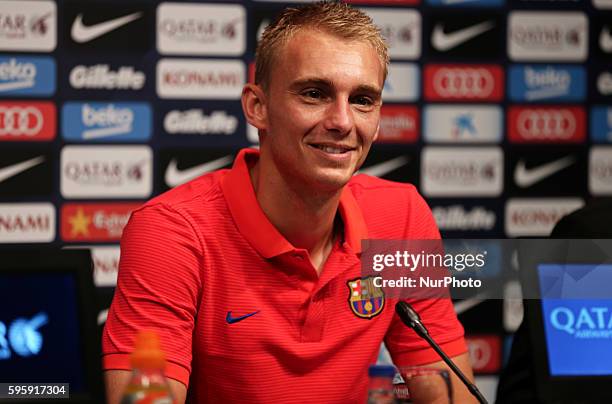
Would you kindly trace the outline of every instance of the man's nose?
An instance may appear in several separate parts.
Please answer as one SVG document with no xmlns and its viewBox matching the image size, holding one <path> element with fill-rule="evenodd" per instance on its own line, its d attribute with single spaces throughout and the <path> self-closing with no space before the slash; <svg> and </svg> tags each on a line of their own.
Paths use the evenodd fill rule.
<svg viewBox="0 0 612 404">
<path fill-rule="evenodd" d="M 354 124 L 353 110 L 352 110 L 350 102 L 346 99 L 338 99 L 329 105 L 326 115 L 324 125 L 325 129 L 338 132 L 342 134 L 346 134 L 353 128 Z"/>
</svg>

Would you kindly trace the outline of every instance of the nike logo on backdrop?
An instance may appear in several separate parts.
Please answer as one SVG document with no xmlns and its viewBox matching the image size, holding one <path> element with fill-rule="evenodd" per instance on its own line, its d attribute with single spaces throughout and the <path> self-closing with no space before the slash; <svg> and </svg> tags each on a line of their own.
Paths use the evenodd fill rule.
<svg viewBox="0 0 612 404">
<path fill-rule="evenodd" d="M 407 164 L 411 159 L 407 156 L 400 156 L 381 163 L 375 164 L 371 166 L 361 169 L 354 174 L 364 174 L 373 176 L 378 177 L 382 177 L 387 174 Z"/>
<path fill-rule="evenodd" d="M 471 39 L 495 27 L 495 23 L 491 21 L 485 21 L 475 25 L 460 29 L 450 33 L 445 33 L 444 30 L 443 24 L 436 24 L 432 34 L 432 44 L 434 48 L 440 51 L 447 51 L 454 48 Z"/>
<path fill-rule="evenodd" d="M 606 26 L 607 27 L 603 28 L 600 34 L 599 41 L 600 47 L 602 51 L 608 53 L 612 53 L 612 36 L 610 32 L 610 29 Z"/>
<path fill-rule="evenodd" d="M 179 170 L 177 166 L 177 160 L 172 158 L 165 172 L 165 183 L 171 188 L 182 184 L 198 177 L 199 176 L 224 167 L 232 163 L 233 159 L 234 159 L 232 155 L 228 155 L 184 170 Z"/>
<path fill-rule="evenodd" d="M 516 183 L 519 187 L 526 188 L 570 166 L 575 163 L 575 158 L 572 156 L 568 156 L 530 169 L 526 168 L 524 160 L 520 160 L 515 168 L 514 177 Z"/>
<path fill-rule="evenodd" d="M 141 17 L 143 13 L 141 12 L 137 12 L 132 14 L 131 14 L 103 22 L 88 26 L 85 26 L 82 21 L 83 14 L 79 14 L 73 23 L 71 31 L 71 35 L 74 41 L 78 43 L 83 43 L 88 42 L 129 23 Z"/>
<path fill-rule="evenodd" d="M 42 155 L 38 157 L 34 158 L 15 164 L 6 167 L 0 168 L 0 183 L 23 172 L 37 165 L 42 163 L 45 159 Z"/>
<path fill-rule="evenodd" d="M 226 317 L 226 322 L 229 324 L 233 324 L 255 315 L 259 313 L 259 310 L 254 312 L 237 317 L 233 317 L 231 311 L 228 311 Z"/>
</svg>

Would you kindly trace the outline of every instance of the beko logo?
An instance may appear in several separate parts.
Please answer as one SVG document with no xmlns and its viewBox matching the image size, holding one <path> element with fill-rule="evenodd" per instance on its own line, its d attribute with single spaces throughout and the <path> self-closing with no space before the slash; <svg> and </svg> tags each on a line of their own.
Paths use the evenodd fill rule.
<svg viewBox="0 0 612 404">
<path fill-rule="evenodd" d="M 586 135 L 585 128 L 585 115 L 584 110 L 580 107 L 521 107 L 513 106 L 508 109 L 509 139 L 514 142 L 552 142 L 575 143 L 583 141 Z"/>
<path fill-rule="evenodd" d="M 245 82 L 245 65 L 239 60 L 208 60 L 186 59 L 162 59 L 157 66 L 157 92 L 160 98 L 217 99 L 239 99 Z"/>
<path fill-rule="evenodd" d="M 234 116 L 229 115 L 224 111 L 212 111 L 208 116 L 204 114 L 203 109 L 192 109 L 184 111 L 173 110 L 167 113 L 163 121 L 165 132 L 172 134 L 191 134 L 202 135 L 211 134 L 230 135 L 236 132 L 238 124 L 238 119 Z"/>
<path fill-rule="evenodd" d="M 588 22 L 584 13 L 578 12 L 511 12 L 509 16 L 508 41 L 508 52 L 511 59 L 516 60 L 538 60 L 582 61 L 586 59 L 588 51 Z"/>
<path fill-rule="evenodd" d="M 579 101 L 585 99 L 586 95 L 586 73 L 584 68 L 575 66 L 547 65 L 542 66 L 528 65 L 523 66 L 512 66 L 509 73 L 510 81 L 509 90 L 511 99 L 517 101 L 530 101 L 553 100 L 568 101 L 572 100 Z"/>
<path fill-rule="evenodd" d="M 421 16 L 419 12 L 415 10 L 397 9 L 368 8 L 362 10 L 372 18 L 376 26 L 380 28 L 381 32 L 389 47 L 389 54 L 391 58 L 398 59 L 416 59 L 420 57 L 421 53 Z"/>
<path fill-rule="evenodd" d="M 45 96 L 52 95 L 55 91 L 55 63 L 52 58 L 44 57 L 0 56 L 0 95 L 32 96 L 39 95 Z"/>
<path fill-rule="evenodd" d="M 579 208 L 583 205 L 583 201 L 578 198 L 551 198 L 547 199 L 511 199 L 507 202 L 505 210 L 505 230 L 507 235 L 511 237 L 528 236 L 548 236 L 552 230 L 554 226 L 562 217 Z"/>
<path fill-rule="evenodd" d="M 378 142 L 413 142 L 417 140 L 418 136 L 418 111 L 416 107 L 411 106 L 385 105 L 381 109 L 380 126 Z"/>
<path fill-rule="evenodd" d="M 465 148 L 459 149 L 442 147 L 436 148 L 426 147 L 423 152 L 422 158 L 421 181 L 422 187 L 425 194 L 432 197 L 457 196 L 499 196 L 503 188 L 503 157 L 501 149 L 488 147 L 478 148 Z"/>
<path fill-rule="evenodd" d="M 597 88 L 599 92 L 602 96 L 607 96 L 612 95 L 612 73 L 605 71 L 607 72 L 602 72 L 599 76 L 597 80 Z"/>
<path fill-rule="evenodd" d="M 499 66 L 487 66 L 467 65 L 463 66 L 443 65 L 430 65 L 425 68 L 425 97 L 430 100 L 500 100 L 503 95 L 502 90 L 502 80 L 503 75 L 502 70 Z"/>
<path fill-rule="evenodd" d="M 94 89 L 117 90 L 138 90 L 142 89 L 145 83 L 145 75 L 142 71 L 137 71 L 131 66 L 121 66 L 115 71 L 111 70 L 108 64 L 98 64 L 93 66 L 77 65 L 70 71 L 69 80 L 71 86 L 76 89 Z"/>
<path fill-rule="evenodd" d="M 162 54 L 223 55 L 238 56 L 244 53 L 246 41 L 246 14 L 243 6 L 236 4 L 226 5 L 214 4 L 161 3 L 157 11 L 157 49 Z"/>
<path fill-rule="evenodd" d="M 589 165 L 589 190 L 594 195 L 612 195 L 612 147 L 606 147 L 599 146 L 591 148 L 590 152 Z"/>
<path fill-rule="evenodd" d="M 0 141 L 8 141 L 12 140 L 21 141 L 30 140 L 34 141 L 47 140 L 52 140 L 55 136 L 55 107 L 53 103 L 49 102 L 0 102 Z"/>
<path fill-rule="evenodd" d="M 62 117 L 62 134 L 65 139 L 81 141 L 94 141 L 112 138 L 117 141 L 147 140 L 151 133 L 151 110 L 149 105 L 145 103 L 111 103 L 95 102 L 83 103 L 69 102 L 64 105 Z"/>
<path fill-rule="evenodd" d="M 4 0 L 0 2 L 0 50 L 39 51 L 52 51 L 56 46 L 56 6 L 54 1 L 30 1 Z"/>
<path fill-rule="evenodd" d="M 488 231 L 494 228 L 496 221 L 496 217 L 495 213 L 481 206 L 475 206 L 468 211 L 463 205 L 452 205 L 447 207 L 438 206 L 433 208 L 432 212 L 439 228 L 444 231 Z"/>
<path fill-rule="evenodd" d="M 140 204 L 130 203 L 120 203 L 94 204 L 90 203 L 80 204 L 69 203 L 62 206 L 61 215 L 61 236 L 64 241 L 119 241 L 121 237 L 123 230 L 129 219 L 132 211 L 138 208 Z"/>
<path fill-rule="evenodd" d="M 55 237 L 55 207 L 50 203 L 26 203 L 20 204 L 0 203 L 0 243 L 41 243 L 52 242 Z"/>
<path fill-rule="evenodd" d="M 61 152 L 61 175 L 60 182 L 62 195 L 66 198 L 78 198 L 85 197 L 107 198 L 122 197 L 145 198 L 150 196 L 152 189 L 152 152 L 148 146 L 65 146 Z"/>
<path fill-rule="evenodd" d="M 453 142 L 472 143 L 497 142 L 501 140 L 503 130 L 502 123 L 502 116 L 501 107 L 494 105 L 452 105 L 427 105 L 424 109 L 424 136 L 427 141 L 432 142 Z"/>
<path fill-rule="evenodd" d="M 597 105 L 591 106 L 590 127 L 591 139 L 596 143 L 612 143 L 612 107 Z"/>
</svg>

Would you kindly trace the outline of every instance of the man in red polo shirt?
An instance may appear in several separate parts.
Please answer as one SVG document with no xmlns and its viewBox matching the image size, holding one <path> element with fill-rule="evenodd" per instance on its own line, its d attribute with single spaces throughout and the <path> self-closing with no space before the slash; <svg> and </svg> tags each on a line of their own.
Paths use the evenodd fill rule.
<svg viewBox="0 0 612 404">
<path fill-rule="evenodd" d="M 116 404 L 129 378 L 129 356 L 138 329 L 153 329 L 158 332 L 169 363 L 165 371 L 178 402 L 184 402 L 188 388 L 192 402 L 251 402 L 255 403 L 312 402 L 332 403 L 365 402 L 368 365 L 375 362 L 380 344 L 384 340 L 397 366 L 422 365 L 445 368 L 434 351 L 398 320 L 392 303 L 360 277 L 361 239 L 428 239 L 440 237 L 430 211 L 413 186 L 354 174 L 362 163 L 378 133 L 382 90 L 388 66 L 387 48 L 368 16 L 344 4 L 324 3 L 286 10 L 264 33 L 256 53 L 256 84 L 246 84 L 241 99 L 247 121 L 259 130 L 261 150 L 241 150 L 232 168 L 211 173 L 167 192 L 135 210 L 124 232 L 118 285 L 102 339 L 109 401 Z M 442 348 L 471 376 L 462 330 L 449 299 L 411 301 Z M 455 402 L 472 402 L 467 390 L 454 381 Z M 375 294 L 375 299 L 361 299 L 369 292 Z"/>
</svg>

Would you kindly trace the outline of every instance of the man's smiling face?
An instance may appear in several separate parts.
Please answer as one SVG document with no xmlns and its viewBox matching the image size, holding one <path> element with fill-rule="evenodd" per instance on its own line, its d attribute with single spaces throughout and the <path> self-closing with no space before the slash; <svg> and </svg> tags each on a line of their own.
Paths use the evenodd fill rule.
<svg viewBox="0 0 612 404">
<path fill-rule="evenodd" d="M 383 66 L 374 48 L 367 42 L 346 40 L 330 34 L 309 29 L 302 29 L 295 34 L 276 55 L 272 69 L 266 95 L 267 124 L 261 142 L 262 158 L 269 158 L 275 170 L 288 183 L 316 191 L 328 192 L 338 190 L 347 183 L 365 159 L 372 143 L 377 136 L 380 116 L 381 96 L 383 84 Z"/>
</svg>

